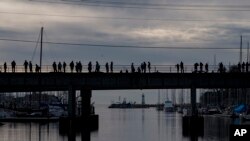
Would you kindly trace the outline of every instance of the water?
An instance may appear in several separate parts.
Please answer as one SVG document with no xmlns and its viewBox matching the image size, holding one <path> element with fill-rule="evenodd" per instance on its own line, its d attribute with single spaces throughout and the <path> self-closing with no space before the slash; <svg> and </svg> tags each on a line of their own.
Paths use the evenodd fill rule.
<svg viewBox="0 0 250 141">
<path fill-rule="evenodd" d="M 70 141 L 87 141 L 90 136 L 90 141 L 167 141 L 165 140 L 174 141 L 189 141 L 193 140 L 202 141 L 219 141 L 228 140 L 228 130 L 231 119 L 227 118 L 209 117 L 205 117 L 204 132 L 204 137 L 197 137 L 193 138 L 189 137 L 184 137 L 182 133 L 182 115 L 176 113 L 172 114 L 157 111 L 153 108 L 149 109 L 108 109 L 107 106 L 97 106 L 96 111 L 99 115 L 99 130 L 89 133 L 83 132 L 84 136 L 81 135 L 81 133 L 71 133 L 71 138 L 67 138 L 69 134 L 63 134 L 59 133 L 59 124 L 57 123 L 44 124 L 30 123 L 6 123 L 0 127 L 0 140 L 3 141 Z"/>
</svg>

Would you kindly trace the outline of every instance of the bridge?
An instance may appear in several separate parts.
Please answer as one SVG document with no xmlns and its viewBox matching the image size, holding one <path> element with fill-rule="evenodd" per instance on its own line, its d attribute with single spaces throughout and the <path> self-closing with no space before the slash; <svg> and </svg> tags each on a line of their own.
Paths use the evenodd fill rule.
<svg viewBox="0 0 250 141">
<path fill-rule="evenodd" d="M 90 112 L 91 94 L 92 90 L 109 90 L 150 89 L 181 89 L 183 88 L 192 90 L 191 91 L 192 114 L 196 116 L 196 88 L 250 88 L 250 73 L 56 73 L 53 72 L 49 73 L 0 73 L 0 92 L 22 92 L 45 91 L 68 91 L 69 97 L 69 116 L 74 118 L 75 114 L 75 107 L 76 89 L 81 91 L 82 102 L 83 116 L 89 116 L 91 111 Z"/>
</svg>

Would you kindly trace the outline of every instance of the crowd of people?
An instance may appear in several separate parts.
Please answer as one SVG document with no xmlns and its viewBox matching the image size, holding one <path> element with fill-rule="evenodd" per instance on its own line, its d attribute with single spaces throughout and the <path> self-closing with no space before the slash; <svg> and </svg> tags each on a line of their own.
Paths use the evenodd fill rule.
<svg viewBox="0 0 250 141">
<path fill-rule="evenodd" d="M 69 72 L 68 70 L 67 72 L 68 65 L 71 73 L 75 72 L 78 73 L 82 73 L 83 71 L 83 66 L 81 62 L 81 61 L 76 62 L 72 61 L 68 64 L 65 62 L 53 62 L 52 65 L 53 72 L 65 72 L 63 73 Z M 149 62 L 143 62 L 139 65 L 133 65 L 135 64 L 131 62 L 130 71 L 126 68 L 125 73 L 130 73 L 128 72 L 135 73 L 151 73 L 151 63 Z M 203 64 L 202 62 L 198 63 L 194 63 L 194 64 L 192 72 L 195 73 L 208 73 L 209 71 L 209 67 L 208 63 Z M 238 64 L 235 69 L 231 72 L 249 72 L 249 64 L 248 62 L 244 62 L 242 63 L 238 63 Z M 97 60 L 94 67 L 90 61 L 87 66 L 87 69 L 89 73 L 96 72 L 101 72 L 101 66 Z M 33 65 L 31 61 L 29 61 L 25 60 L 23 65 L 24 67 L 24 72 L 27 73 L 28 71 L 32 73 L 33 71 Z M 107 74 L 108 73 L 113 73 L 114 69 L 114 65 L 112 61 L 109 63 L 108 61 L 104 66 Z M 185 63 L 181 62 L 175 65 L 175 66 L 177 73 L 183 73 L 185 72 L 184 68 L 184 64 Z M 225 73 L 227 68 L 223 65 L 222 61 L 221 63 L 219 63 L 217 72 L 221 73 Z M 11 65 L 11 70 L 12 72 L 16 72 L 16 62 L 12 60 Z M 35 72 L 37 73 L 41 72 L 41 68 L 37 63 L 34 68 Z M 8 69 L 8 66 L 6 62 L 3 65 L 3 72 L 7 73 Z M 120 70 L 120 73 L 123 73 L 123 70 Z M 159 72 L 156 69 L 155 67 L 155 72 Z M 214 72 L 214 69 L 213 71 L 210 72 Z"/>
</svg>

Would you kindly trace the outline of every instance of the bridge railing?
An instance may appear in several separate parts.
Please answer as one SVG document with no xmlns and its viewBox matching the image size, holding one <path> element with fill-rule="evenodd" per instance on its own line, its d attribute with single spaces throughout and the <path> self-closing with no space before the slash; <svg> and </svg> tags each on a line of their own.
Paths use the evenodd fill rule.
<svg viewBox="0 0 250 141">
<path fill-rule="evenodd" d="M 177 67 L 174 65 L 151 65 L 151 67 L 150 72 L 152 73 L 156 72 L 165 73 L 176 73 L 177 71 Z M 127 70 L 130 74 L 131 70 L 131 65 L 114 65 L 113 68 L 113 72 L 116 73 L 121 73 L 119 72 L 125 73 Z M 42 72 L 54 72 L 52 65 L 43 65 L 41 71 Z M 184 73 L 190 73 L 194 72 L 194 66 L 192 65 L 185 65 L 184 68 Z M 17 65 L 15 68 L 15 72 L 18 73 L 26 72 L 25 71 L 25 69 L 23 65 Z M 209 67 L 209 71 L 207 72 L 212 72 L 217 73 L 218 71 L 219 66 L 210 65 Z M 87 73 L 88 71 L 88 67 L 87 65 L 83 65 L 82 68 L 82 73 Z M 106 73 L 106 69 L 105 65 L 101 65 L 100 68 L 100 72 L 102 72 Z M 8 73 L 13 72 L 12 67 L 13 66 L 8 65 L 6 71 Z M 68 65 L 67 64 L 65 71 L 66 72 L 68 73 L 71 72 L 70 66 Z M 0 65 L 0 72 L 4 72 L 4 68 L 3 65 Z M 139 65 L 134 65 L 135 70 L 137 73 L 137 68 L 141 66 Z M 95 70 L 95 65 L 93 65 L 92 68 L 92 72 L 96 71 Z M 225 67 L 227 71 L 228 71 L 230 67 L 229 65 L 227 66 L 223 66 Z M 33 72 L 35 72 L 35 66 L 33 66 L 32 71 Z M 149 72 L 148 67 L 147 66 L 146 71 L 148 74 Z M 75 67 L 73 71 L 74 73 L 76 72 L 76 68 Z M 27 72 L 30 72 L 30 70 L 28 66 Z M 205 68 L 203 66 L 203 71 L 201 72 L 205 72 Z M 198 67 L 198 71 L 200 71 L 200 67 Z M 179 74 L 181 72 L 180 68 L 179 70 Z M 61 70 L 63 73 L 63 68 Z M 109 71 L 110 73 L 110 69 L 109 67 Z"/>
</svg>

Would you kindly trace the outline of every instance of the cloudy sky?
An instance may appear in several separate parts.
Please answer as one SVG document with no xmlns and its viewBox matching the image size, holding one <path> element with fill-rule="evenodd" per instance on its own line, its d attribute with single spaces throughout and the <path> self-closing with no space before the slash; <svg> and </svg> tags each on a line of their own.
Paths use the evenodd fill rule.
<svg viewBox="0 0 250 141">
<path fill-rule="evenodd" d="M 206 2 L 198 0 L 136 0 L 91 0 L 87 1 L 75 0 L 0 0 L 0 39 L 8 39 L 29 40 L 36 41 L 39 35 L 39 31 L 42 25 L 45 29 L 44 41 L 55 42 L 61 42 L 85 44 L 95 44 L 131 46 L 168 47 L 194 47 L 201 48 L 205 47 L 214 48 L 222 47 L 231 48 L 239 48 L 240 44 L 240 35 L 243 35 L 244 48 L 249 40 L 250 22 L 250 4 L 249 0 L 211 0 Z M 51 64 L 52 61 L 63 61 L 80 60 L 85 64 L 89 61 L 98 61 L 102 64 L 113 60 L 115 64 L 129 64 L 132 62 L 138 64 L 144 61 L 150 61 L 154 64 L 174 64 L 183 60 L 185 64 L 192 64 L 197 61 L 212 63 L 215 54 L 218 62 L 222 61 L 226 64 L 239 62 L 239 50 L 218 50 L 214 49 L 210 50 L 186 49 L 187 50 L 153 48 L 149 49 L 141 48 L 114 48 L 87 46 L 75 46 L 44 44 L 44 64 Z M 31 59 L 37 43 L 30 43 L 3 41 L 0 40 L 0 65 L 5 61 L 9 62 L 14 59 L 17 60 L 17 64 L 22 64 L 24 59 L 31 60 Z M 139 98 L 141 93 L 157 93 L 157 90 L 147 91 L 132 91 L 114 92 L 117 93 L 136 93 Z M 110 92 L 105 92 L 95 92 L 104 94 L 95 99 L 103 99 L 102 96 L 108 101 L 117 97 L 118 94 L 108 99 L 105 94 Z M 39 53 L 37 49 L 33 62 L 38 63 Z M 243 51 L 243 59 L 246 59 L 246 50 Z M 155 99 L 155 95 L 147 97 Z"/>
</svg>

